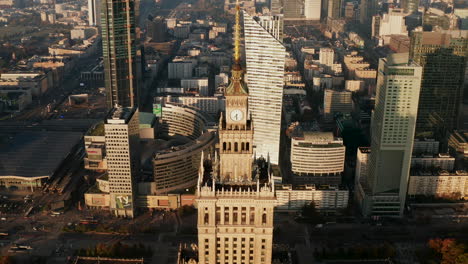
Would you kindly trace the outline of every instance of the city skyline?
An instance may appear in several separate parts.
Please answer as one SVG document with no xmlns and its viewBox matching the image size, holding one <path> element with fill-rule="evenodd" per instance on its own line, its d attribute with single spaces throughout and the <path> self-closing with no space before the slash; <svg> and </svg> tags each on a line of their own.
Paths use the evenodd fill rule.
<svg viewBox="0 0 468 264">
<path fill-rule="evenodd" d="M 0 0 L 0 199 L 0 264 L 63 263 L 202 264 L 464 263 L 468 253 L 466 241 L 468 185 L 468 4 L 461 0 L 438 2 L 404 0 L 391 3 L 373 0 L 274 0 L 270 1 L 236 0 Z"/>
</svg>

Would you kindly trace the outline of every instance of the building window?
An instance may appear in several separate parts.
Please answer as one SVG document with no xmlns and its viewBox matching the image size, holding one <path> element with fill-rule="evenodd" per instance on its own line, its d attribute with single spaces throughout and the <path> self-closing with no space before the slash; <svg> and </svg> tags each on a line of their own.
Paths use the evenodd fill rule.
<svg viewBox="0 0 468 264">
<path fill-rule="evenodd" d="M 207 225 L 209 224 L 209 216 L 208 212 L 205 212 L 204 217 L 204 224 Z"/>
</svg>

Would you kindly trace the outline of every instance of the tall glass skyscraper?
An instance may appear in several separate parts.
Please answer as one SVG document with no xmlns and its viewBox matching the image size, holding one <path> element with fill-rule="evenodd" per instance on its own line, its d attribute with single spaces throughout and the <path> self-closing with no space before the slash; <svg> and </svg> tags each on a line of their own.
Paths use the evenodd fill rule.
<svg viewBox="0 0 468 264">
<path fill-rule="evenodd" d="M 278 164 L 279 156 L 282 103 L 284 79 L 284 70 L 286 51 L 280 39 L 275 38 L 281 30 L 275 30 L 273 25 L 282 26 L 274 16 L 270 17 L 272 21 L 277 21 L 277 23 L 266 23 L 266 16 L 261 19 L 255 19 L 244 11 L 244 23 L 247 77 L 247 82 L 249 89 L 249 106 L 252 116 L 254 128 L 254 146 L 257 157 L 262 156 L 266 158 L 269 156 L 272 164 Z M 269 25 L 268 30 L 262 25 Z"/>
<path fill-rule="evenodd" d="M 416 131 L 416 136 L 434 137 L 437 139 L 444 141 L 446 132 L 457 128 L 464 83 L 468 49 L 468 34 L 462 31 L 440 32 L 420 32 L 412 32 L 411 40 L 410 57 L 417 63 L 423 67 L 423 73 Z"/>
<path fill-rule="evenodd" d="M 101 21 L 104 63 L 106 93 L 107 99 L 107 105 L 109 109 L 117 105 L 123 107 L 133 107 L 138 105 L 138 92 L 136 76 L 136 59 L 135 0 L 102 0 L 101 12 Z"/>
</svg>

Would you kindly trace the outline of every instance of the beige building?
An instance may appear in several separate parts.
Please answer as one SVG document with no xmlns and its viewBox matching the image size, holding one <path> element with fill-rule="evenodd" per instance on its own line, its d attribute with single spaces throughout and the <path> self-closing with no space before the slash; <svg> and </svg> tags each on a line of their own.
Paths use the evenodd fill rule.
<svg viewBox="0 0 468 264">
<path fill-rule="evenodd" d="M 84 158 L 84 165 L 85 169 L 103 171 L 107 170 L 106 148 L 105 144 L 104 123 L 99 123 L 90 129 L 87 134 L 84 138 L 84 142 L 86 155 Z"/>
<path fill-rule="evenodd" d="M 347 207 L 349 198 L 349 191 L 345 189 L 341 189 L 334 186 L 322 186 L 324 187 L 313 185 L 298 185 L 282 184 L 275 187 L 277 201 L 275 209 L 277 211 L 291 211 L 295 212 L 300 210 L 305 205 L 314 202 L 317 210 L 324 211 L 329 211 L 333 212 L 339 209 L 343 209 Z"/>
<path fill-rule="evenodd" d="M 465 171 L 457 171 L 453 172 L 443 171 L 437 171 L 437 172 L 413 170 L 409 179 L 408 195 L 417 195 L 442 196 L 459 195 L 462 197 L 468 196 L 468 173 Z"/>
<path fill-rule="evenodd" d="M 369 155 L 371 150 L 370 147 L 359 147 L 357 150 L 356 166 L 355 173 L 355 185 L 358 185 L 361 180 L 365 180 L 368 174 L 368 165 Z"/>
<path fill-rule="evenodd" d="M 345 83 L 345 90 L 352 92 L 357 92 L 363 90 L 364 84 L 365 83 L 361 80 L 346 80 Z"/>
<path fill-rule="evenodd" d="M 352 92 L 348 91 L 341 91 L 326 89 L 324 93 L 323 113 L 326 120 L 332 120 L 335 113 L 339 113 L 348 114 L 353 111 L 353 107 Z"/>
<path fill-rule="evenodd" d="M 13 86 L 26 87 L 31 89 L 31 93 L 33 97 L 37 97 L 46 92 L 49 88 L 53 87 L 53 83 L 52 78 L 49 78 L 49 76 L 43 72 L 10 72 L 6 73 L 0 73 L 0 86 Z"/>
<path fill-rule="evenodd" d="M 187 137 L 192 140 L 194 140 L 200 137 L 206 129 L 206 124 L 208 123 L 204 115 L 197 110 L 191 107 L 179 104 L 167 103 L 162 108 L 162 113 L 161 120 L 160 131 L 171 136 L 178 135 L 182 136 Z"/>
<path fill-rule="evenodd" d="M 410 60 L 407 53 L 393 54 L 379 60 L 379 71 L 375 109 L 372 116 L 371 139 L 371 152 L 369 156 L 369 162 L 368 173 L 363 188 L 369 190 L 365 195 L 362 208 L 363 215 L 397 216 L 402 217 L 404 211 L 410 171 L 417 111 L 420 90 L 422 67 Z"/>
<path fill-rule="evenodd" d="M 355 78 L 355 71 L 358 69 L 362 69 L 370 67 L 369 63 L 364 61 L 364 59 L 362 56 L 352 55 L 348 55 L 344 56 L 344 65 L 348 75 L 348 78 L 352 79 Z"/>
<path fill-rule="evenodd" d="M 464 157 L 468 157 L 468 132 L 462 131 L 455 131 L 450 134 L 449 141 L 449 145 L 454 151 L 458 153 L 463 153 Z"/>
<path fill-rule="evenodd" d="M 153 174 L 155 186 L 155 194 L 166 194 L 175 191 L 196 186 L 199 170 L 199 166 L 202 154 L 204 152 L 213 154 L 212 148 L 213 150 L 216 140 L 216 134 L 212 132 L 206 132 L 196 140 L 180 146 L 159 151 L 155 153 L 153 160 Z"/>
<path fill-rule="evenodd" d="M 138 110 L 133 108 L 125 108 L 119 107 L 112 110 L 104 125 L 105 133 L 105 140 L 107 159 L 109 181 L 110 201 L 110 210 L 117 216 L 134 218 L 134 200 L 136 197 L 136 180 L 138 176 L 140 161 L 138 150 L 139 140 L 139 123 Z"/>
<path fill-rule="evenodd" d="M 233 66 L 231 81 L 225 92 L 226 104 L 225 114 L 221 116 L 219 124 L 220 164 L 220 178 L 221 182 L 236 182 L 248 180 L 252 177 L 253 138 L 254 138 L 252 121 L 249 116 L 248 101 L 248 91 L 246 85 L 243 80 L 243 71 L 238 63 Z"/>
<path fill-rule="evenodd" d="M 308 183 L 313 184 L 340 184 L 341 180 L 341 174 L 344 170 L 345 150 L 342 139 L 334 138 L 333 133 L 331 132 L 305 132 L 302 137 L 294 137 L 291 141 L 291 161 L 292 171 L 294 175 L 294 182 L 297 184 L 304 184 Z"/>
<path fill-rule="evenodd" d="M 237 7 L 235 33 L 235 62 L 232 68 L 231 84 L 226 88 L 226 111 L 220 120 L 219 137 L 220 146 L 219 169 L 216 169 L 218 162 L 214 161 L 214 172 L 210 174 L 202 169 L 199 178 L 197 192 L 198 216 L 198 263 L 209 264 L 231 264 L 238 263 L 261 264 L 273 264 L 272 258 L 273 236 L 273 213 L 276 202 L 274 187 L 269 171 L 264 170 L 265 166 L 256 166 L 256 175 L 252 171 L 253 157 L 253 131 L 248 114 L 248 91 L 243 79 L 243 70 L 240 63 L 240 18 L 239 9 Z"/>
</svg>

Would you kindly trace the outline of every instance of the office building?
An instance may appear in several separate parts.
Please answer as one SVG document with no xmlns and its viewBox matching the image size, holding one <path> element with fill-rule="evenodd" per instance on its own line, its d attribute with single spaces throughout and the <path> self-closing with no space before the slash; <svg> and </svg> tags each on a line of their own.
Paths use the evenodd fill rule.
<svg viewBox="0 0 468 264">
<path fill-rule="evenodd" d="M 160 16 L 159 16 L 157 17 L 156 17 L 152 20 L 147 20 L 147 38 L 151 38 L 151 42 L 156 42 L 158 43 L 167 41 L 168 37 L 167 36 L 167 30 L 166 32 L 167 27 L 164 18 Z"/>
<path fill-rule="evenodd" d="M 107 163 L 106 154 L 105 147 L 106 149 L 105 142 L 104 123 L 99 123 L 90 128 L 84 138 L 84 142 L 86 155 L 84 158 L 84 166 L 86 170 L 107 171 Z"/>
<path fill-rule="evenodd" d="M 235 50 L 231 81 L 225 92 L 226 100 L 226 109 L 220 120 L 219 127 L 219 134 L 220 148 L 219 163 L 214 160 L 213 173 L 205 172 L 202 168 L 199 178 L 197 192 L 198 216 L 198 263 L 217 264 L 251 263 L 266 264 L 274 263 L 272 259 L 273 235 L 273 212 L 276 201 L 274 191 L 274 185 L 265 163 L 261 166 L 254 166 L 257 173 L 253 174 L 252 125 L 248 113 L 248 91 L 243 79 L 243 70 L 240 64 L 240 9 L 237 5 L 235 33 Z"/>
<path fill-rule="evenodd" d="M 408 15 L 401 9 L 393 8 L 389 8 L 388 13 L 382 13 L 384 14 L 374 16 L 372 20 L 372 37 L 373 37 L 379 40 L 379 45 L 387 45 L 390 43 L 391 35 L 408 35 L 407 28 L 405 22 L 405 17 Z"/>
<path fill-rule="evenodd" d="M 203 152 L 210 153 L 214 153 L 210 150 L 214 147 L 216 140 L 216 135 L 212 132 L 205 132 L 195 140 L 183 145 L 158 151 L 155 154 L 153 160 L 153 177 L 155 185 L 154 194 L 161 195 L 179 191 L 196 186 L 197 182 L 200 161 Z"/>
<path fill-rule="evenodd" d="M 349 195 L 349 191 L 344 188 L 340 188 L 335 186 L 325 185 L 321 186 L 312 184 L 300 185 L 281 184 L 275 187 L 277 202 L 275 210 L 279 212 L 296 212 L 302 209 L 304 205 L 309 205 L 313 202 L 316 209 L 322 212 L 336 212 L 337 210 L 344 209 L 348 206 Z"/>
<path fill-rule="evenodd" d="M 450 148 L 456 153 L 459 153 L 463 155 L 461 156 L 468 157 L 468 132 L 464 131 L 454 131 L 450 134 L 448 143 Z"/>
<path fill-rule="evenodd" d="M 281 10 L 284 15 L 285 20 L 296 20 L 303 19 L 304 17 L 304 0 L 272 0 L 271 5 L 273 14 L 280 14 Z M 276 7 L 277 5 L 282 6 L 282 10 L 280 7 L 280 11 L 279 13 Z"/>
<path fill-rule="evenodd" d="M 413 146 L 413 155 L 426 154 L 439 154 L 440 142 L 433 139 L 421 138 L 415 138 Z"/>
<path fill-rule="evenodd" d="M 413 155 L 411 159 L 411 168 L 426 169 L 440 169 L 444 170 L 451 171 L 454 169 L 455 163 L 455 158 L 451 156 L 448 154 L 438 153 L 440 154 L 432 154 L 434 155 L 427 154 L 417 155 Z"/>
<path fill-rule="evenodd" d="M 465 171 L 458 171 L 450 172 L 446 170 L 431 171 L 423 170 L 412 170 L 409 182 L 408 193 L 409 196 L 421 195 L 432 196 L 440 196 L 451 197 L 458 199 L 468 196 L 468 173 Z"/>
<path fill-rule="evenodd" d="M 331 48 L 322 48 L 320 49 L 319 58 L 319 62 L 320 64 L 324 69 L 326 73 L 332 73 L 332 70 L 334 62 L 334 50 Z"/>
<path fill-rule="evenodd" d="M 291 141 L 291 167 L 295 184 L 320 184 L 337 185 L 341 183 L 341 174 L 344 170 L 345 150 L 342 139 L 334 138 L 333 133 L 329 132 L 304 132 L 302 136 L 293 137 Z"/>
<path fill-rule="evenodd" d="M 362 207 L 363 215 L 402 216 L 404 209 L 410 169 L 416 119 L 422 72 L 422 67 L 408 60 L 408 53 L 390 55 L 386 58 L 380 59 L 379 64 L 375 110 L 372 116 L 371 139 L 371 152 L 369 158 L 369 170 L 364 189 L 367 189 Z"/>
<path fill-rule="evenodd" d="M 305 0 L 304 3 L 304 15 L 305 19 L 310 20 L 320 20 L 321 16 L 321 0 Z"/>
<path fill-rule="evenodd" d="M 343 0 L 328 0 L 328 17 L 331 18 L 336 19 L 341 18 Z"/>
<path fill-rule="evenodd" d="M 179 57 L 175 57 L 172 61 L 168 63 L 168 78 L 171 79 L 179 79 L 192 78 L 193 76 L 193 72 L 194 68 L 196 65 L 196 61 L 193 59 L 189 57 L 185 57 L 177 56 Z"/>
<path fill-rule="evenodd" d="M 272 15 L 270 16 L 260 16 L 254 17 L 257 23 L 273 36 L 276 39 L 281 42 L 283 42 L 284 32 L 283 33 L 284 27 L 283 15 Z"/>
<path fill-rule="evenodd" d="M 359 182 L 366 179 L 368 174 L 368 164 L 370 152 L 371 151 L 369 147 L 358 147 L 357 152 L 356 164 L 355 173 L 355 185 L 356 187 L 359 183 Z"/>
<path fill-rule="evenodd" d="M 400 4 L 402 9 L 403 9 L 406 14 L 410 14 L 414 13 L 418 11 L 419 3 L 420 0 L 401 0 L 401 4 Z"/>
<path fill-rule="evenodd" d="M 135 0 L 125 0 L 118 2 L 111 0 L 102 0 L 101 27 L 102 34 L 103 52 L 107 105 L 110 109 L 116 105 L 123 107 L 133 107 L 138 105 L 137 68 L 136 54 L 135 5 Z"/>
<path fill-rule="evenodd" d="M 342 91 L 338 91 L 329 89 L 325 89 L 324 93 L 324 97 L 323 110 L 324 119 L 328 121 L 333 120 L 335 114 L 340 113 L 345 114 L 349 114 L 353 111 L 353 107 L 352 92 L 344 90 Z"/>
<path fill-rule="evenodd" d="M 101 11 L 101 0 L 88 0 L 88 24 L 91 26 L 98 26 L 100 25 Z"/>
<path fill-rule="evenodd" d="M 247 71 L 247 82 L 249 89 L 249 108 L 252 116 L 255 134 L 254 139 L 255 152 L 258 157 L 262 156 L 266 158 L 269 156 L 271 163 L 278 165 L 282 106 L 284 77 L 284 70 L 286 51 L 280 40 L 275 38 L 272 34 L 264 28 L 250 15 L 244 12 L 245 52 Z M 271 33 L 279 30 L 274 30 L 270 28 Z"/>
<path fill-rule="evenodd" d="M 109 184 L 110 200 L 110 209 L 116 216 L 134 218 L 134 213 L 136 196 L 136 189 L 139 173 L 140 161 L 138 148 L 139 142 L 139 123 L 138 110 L 135 108 L 118 107 L 111 110 L 109 115 L 104 124 Z"/>
<path fill-rule="evenodd" d="M 420 32 L 412 32 L 411 40 L 410 57 L 417 63 L 423 67 L 423 72 L 417 122 L 416 133 L 417 136 L 433 137 L 438 140 L 445 141 L 447 133 L 457 128 L 457 124 L 460 113 L 460 108 L 462 97 L 466 66 L 468 47 L 468 33 L 463 31 L 443 32 Z"/>
</svg>

